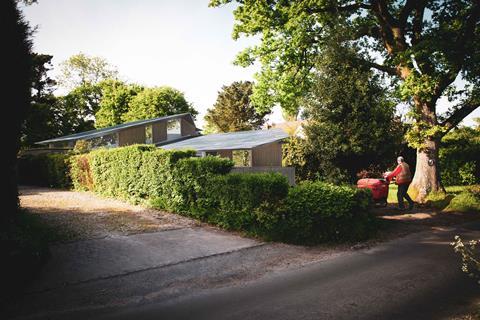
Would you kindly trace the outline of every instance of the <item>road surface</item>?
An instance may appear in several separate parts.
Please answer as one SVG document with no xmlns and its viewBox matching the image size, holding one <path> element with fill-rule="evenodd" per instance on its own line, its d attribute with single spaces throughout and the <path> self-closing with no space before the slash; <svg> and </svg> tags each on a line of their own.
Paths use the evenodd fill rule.
<svg viewBox="0 0 480 320">
<path fill-rule="evenodd" d="M 479 224 L 472 224 L 467 227 L 419 233 L 366 250 L 316 263 L 307 267 L 264 278 L 258 281 L 245 285 L 204 291 L 172 300 L 142 305 L 121 310 L 112 310 L 108 314 L 96 315 L 100 319 L 280 319 L 448 319 L 452 316 L 469 308 L 480 296 L 480 287 L 459 270 L 459 261 L 449 244 L 455 234 L 460 234 L 464 237 L 480 238 Z"/>
</svg>

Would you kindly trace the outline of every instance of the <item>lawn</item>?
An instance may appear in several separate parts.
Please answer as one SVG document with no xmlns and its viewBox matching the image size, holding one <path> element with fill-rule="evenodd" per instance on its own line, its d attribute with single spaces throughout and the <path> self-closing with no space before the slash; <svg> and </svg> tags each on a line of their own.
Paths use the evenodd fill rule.
<svg viewBox="0 0 480 320">
<path fill-rule="evenodd" d="M 431 206 L 440 210 L 461 211 L 473 211 L 480 212 L 480 199 L 478 190 L 480 186 L 449 186 L 445 188 L 447 193 L 446 194 L 434 194 L 429 196 L 427 203 Z M 398 188 L 396 184 L 391 184 L 389 190 L 388 199 L 388 203 L 397 204 L 397 192 Z"/>
</svg>

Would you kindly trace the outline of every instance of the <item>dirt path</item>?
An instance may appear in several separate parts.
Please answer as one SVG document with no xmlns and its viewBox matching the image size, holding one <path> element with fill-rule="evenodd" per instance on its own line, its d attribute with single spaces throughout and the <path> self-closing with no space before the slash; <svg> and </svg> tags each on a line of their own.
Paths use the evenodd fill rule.
<svg viewBox="0 0 480 320">
<path fill-rule="evenodd" d="M 54 189 L 33 187 L 21 187 L 19 191 L 21 206 L 31 212 L 36 214 L 50 226 L 58 232 L 57 240 L 64 241 L 84 240 L 115 235 L 126 235 L 189 227 L 200 225 L 197 221 L 181 216 L 126 203 L 118 200 L 103 198 L 88 192 L 78 192 Z"/>
</svg>

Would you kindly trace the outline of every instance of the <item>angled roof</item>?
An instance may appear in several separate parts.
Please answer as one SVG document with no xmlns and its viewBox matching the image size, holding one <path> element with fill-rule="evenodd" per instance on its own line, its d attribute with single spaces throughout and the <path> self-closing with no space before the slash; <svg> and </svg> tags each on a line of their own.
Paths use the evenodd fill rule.
<svg viewBox="0 0 480 320">
<path fill-rule="evenodd" d="M 290 136 L 281 129 L 271 129 L 269 130 L 258 130 L 234 132 L 229 133 L 211 134 L 193 138 L 161 146 L 161 148 L 168 149 L 192 149 L 198 151 L 230 150 L 251 149 L 262 145 L 282 140 Z"/>
<path fill-rule="evenodd" d="M 123 129 L 157 122 L 162 121 L 175 119 L 184 117 L 188 117 L 194 125 L 194 119 L 190 113 L 184 113 L 180 114 L 172 115 L 150 119 L 144 120 L 140 120 L 121 124 L 105 128 L 87 131 L 83 132 L 60 137 L 50 139 L 38 142 L 35 143 L 40 144 L 45 144 L 57 142 L 72 141 L 83 139 L 90 139 L 102 136 L 109 134 L 114 133 Z"/>
</svg>

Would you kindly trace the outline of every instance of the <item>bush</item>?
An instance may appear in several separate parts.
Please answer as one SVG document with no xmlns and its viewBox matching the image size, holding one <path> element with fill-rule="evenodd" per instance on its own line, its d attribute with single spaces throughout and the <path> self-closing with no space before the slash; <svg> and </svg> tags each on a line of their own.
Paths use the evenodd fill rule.
<svg viewBox="0 0 480 320">
<path fill-rule="evenodd" d="M 472 187 L 462 192 L 453 198 L 445 209 L 447 211 L 471 212 L 480 213 L 480 191 L 478 187 Z"/>
<path fill-rule="evenodd" d="M 480 131 L 478 127 L 476 129 L 468 127 L 461 127 L 451 131 L 442 138 L 442 148 L 440 149 L 439 158 L 441 166 L 441 175 L 443 183 L 448 186 L 455 185 L 468 185 L 476 183 L 480 183 L 480 163 L 478 160 L 478 154 L 480 154 Z"/>
<path fill-rule="evenodd" d="M 152 206 L 190 216 L 228 229 L 242 231 L 258 237 L 298 243 L 316 243 L 324 241 L 343 241 L 364 239 L 372 233 L 376 226 L 367 209 L 371 196 L 368 190 L 317 182 L 305 182 L 296 187 L 290 188 L 286 177 L 278 173 L 228 174 L 234 163 L 227 159 L 210 156 L 196 159 L 194 151 L 163 150 L 147 145 L 135 145 L 113 149 L 98 149 L 86 154 L 72 156 L 70 169 L 73 185 L 77 190 L 90 190 L 102 195 L 120 198 L 135 202 L 148 203 Z"/>
<path fill-rule="evenodd" d="M 66 188 L 70 187 L 72 184 L 69 171 L 70 156 L 65 154 L 43 154 L 39 155 L 29 155 L 23 156 L 18 159 L 18 179 L 20 184 L 34 185 L 51 187 Z"/>
<path fill-rule="evenodd" d="M 353 188 L 348 186 L 339 186 L 322 182 L 311 182 L 307 181 L 290 190 L 286 200 L 285 209 L 286 217 L 283 237 L 297 243 L 314 243 L 328 241 L 360 240 L 368 237 L 376 230 L 375 218 L 369 213 L 368 208 L 371 197 L 370 190 Z"/>
<path fill-rule="evenodd" d="M 288 193 L 289 186 L 287 178 L 280 174 L 276 173 L 260 173 L 242 174 L 238 173 L 221 176 L 216 177 L 209 182 L 204 198 L 199 204 L 199 209 L 206 214 L 206 220 L 227 229 L 240 230 L 244 230 L 252 235 L 268 237 L 277 226 L 279 219 L 278 208 L 286 197 Z"/>
<path fill-rule="evenodd" d="M 175 165 L 180 159 L 194 156 L 195 152 L 191 151 L 161 150 L 153 146 L 141 145 L 135 145 L 122 148 L 96 150 L 88 154 L 89 167 L 91 172 L 93 184 L 93 190 L 102 195 L 116 197 L 129 200 L 138 201 L 146 200 L 152 198 L 162 197 L 170 192 L 172 173 Z"/>
</svg>

